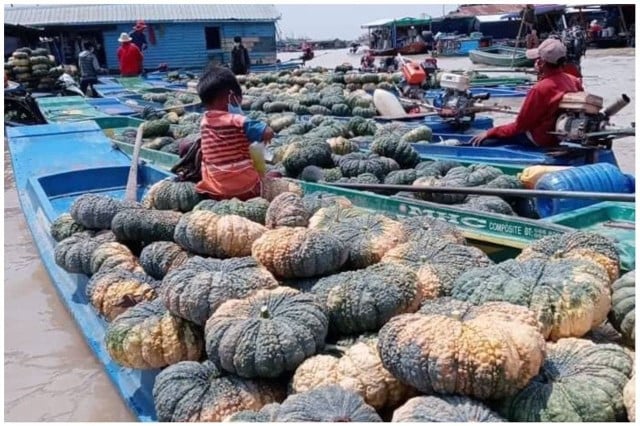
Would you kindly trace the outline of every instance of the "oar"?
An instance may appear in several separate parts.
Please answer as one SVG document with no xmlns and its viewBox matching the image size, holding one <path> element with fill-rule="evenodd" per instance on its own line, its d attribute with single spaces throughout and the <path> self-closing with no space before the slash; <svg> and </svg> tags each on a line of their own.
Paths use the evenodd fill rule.
<svg viewBox="0 0 640 426">
<path fill-rule="evenodd" d="M 127 182 L 125 193 L 125 200 L 136 201 L 137 187 L 138 163 L 139 155 L 142 142 L 144 123 L 141 123 L 138 128 L 133 152 L 133 156 Z"/>
<path fill-rule="evenodd" d="M 595 199 L 607 201 L 635 202 L 635 194 L 604 193 L 600 192 L 576 191 L 557 191 L 535 190 L 509 189 L 484 188 L 476 187 L 469 188 L 465 187 L 444 187 L 401 185 L 377 184 L 339 183 L 325 183 L 329 185 L 344 188 L 360 190 L 377 191 L 395 191 L 437 193 L 443 193 L 496 196 L 503 197 L 511 197 L 534 198 L 538 197 L 551 198 L 580 199 Z"/>
</svg>

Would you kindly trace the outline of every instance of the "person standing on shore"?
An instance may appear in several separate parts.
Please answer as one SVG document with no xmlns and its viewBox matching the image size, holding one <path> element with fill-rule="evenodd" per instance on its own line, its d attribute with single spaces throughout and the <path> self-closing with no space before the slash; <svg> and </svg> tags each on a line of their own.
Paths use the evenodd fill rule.
<svg viewBox="0 0 640 426">
<path fill-rule="evenodd" d="M 250 69 L 250 59 L 247 48 L 242 44 L 242 40 L 240 36 L 236 36 L 234 39 L 234 46 L 231 52 L 231 68 L 232 72 L 236 75 L 241 75 L 248 74 Z"/>
<path fill-rule="evenodd" d="M 119 61 L 121 76 L 126 77 L 130 77 L 139 76 L 142 72 L 143 56 L 141 52 L 135 44 L 133 44 L 131 37 L 126 33 L 121 33 L 121 34 L 118 40 L 121 44 L 117 52 L 117 56 Z"/>
</svg>

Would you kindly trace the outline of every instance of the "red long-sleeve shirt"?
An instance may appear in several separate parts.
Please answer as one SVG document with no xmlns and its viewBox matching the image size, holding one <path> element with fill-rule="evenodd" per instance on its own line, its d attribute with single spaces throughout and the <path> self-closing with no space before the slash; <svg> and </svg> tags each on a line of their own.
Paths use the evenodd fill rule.
<svg viewBox="0 0 640 426">
<path fill-rule="evenodd" d="M 509 138 L 521 133 L 528 132 L 534 143 L 541 147 L 557 146 L 559 141 L 556 136 L 547 133 L 554 131 L 560 103 L 564 94 L 569 93 L 583 91 L 582 83 L 575 77 L 558 69 L 551 71 L 540 81 L 531 88 L 525 99 L 515 122 L 493 128 L 488 131 L 487 138 Z"/>
<path fill-rule="evenodd" d="M 120 66 L 120 71 L 122 76 L 139 76 L 142 72 L 143 55 L 135 44 L 131 42 L 120 45 L 117 51 L 117 54 Z"/>
</svg>

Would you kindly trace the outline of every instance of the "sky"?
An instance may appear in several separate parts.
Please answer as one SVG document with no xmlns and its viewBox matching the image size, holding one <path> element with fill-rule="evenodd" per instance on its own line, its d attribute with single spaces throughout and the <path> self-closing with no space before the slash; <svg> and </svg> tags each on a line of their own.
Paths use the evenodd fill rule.
<svg viewBox="0 0 640 426">
<path fill-rule="evenodd" d="M 282 36 L 308 37 L 314 39 L 332 39 L 336 38 L 350 40 L 355 39 L 367 30 L 359 28 L 363 24 L 383 18 L 418 17 L 423 13 L 435 17 L 443 16 L 443 6 L 445 14 L 457 8 L 455 4 L 438 5 L 434 4 L 406 4 L 390 5 L 352 4 L 340 5 L 336 4 L 310 5 L 276 4 L 276 8 L 280 11 L 282 18 L 277 24 Z"/>
</svg>

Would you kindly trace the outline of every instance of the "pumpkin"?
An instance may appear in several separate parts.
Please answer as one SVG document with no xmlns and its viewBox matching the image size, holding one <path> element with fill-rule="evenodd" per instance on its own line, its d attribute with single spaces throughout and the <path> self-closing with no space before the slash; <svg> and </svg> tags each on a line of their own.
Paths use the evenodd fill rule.
<svg viewBox="0 0 640 426">
<path fill-rule="evenodd" d="M 184 214 L 175 228 L 174 239 L 180 246 L 193 253 L 221 258 L 250 256 L 252 243 L 260 237 L 267 229 L 263 226 L 248 219 L 235 215 L 218 215 L 205 210 L 200 210 Z"/>
<path fill-rule="evenodd" d="M 502 402 L 500 411 L 509 421 L 526 422 L 609 422 L 626 420 L 623 398 L 623 390 L 632 372 L 633 361 L 621 346 L 610 344 L 597 344 L 585 339 L 567 338 L 548 344 L 546 357 L 539 374 L 520 392 Z"/>
<path fill-rule="evenodd" d="M 244 297 L 259 289 L 266 289 L 275 288 L 278 284 L 274 277 L 264 268 L 257 264 L 255 260 L 249 257 L 222 260 L 216 259 L 207 259 L 195 256 L 185 262 L 180 266 L 168 272 L 163 280 L 161 297 L 169 311 L 198 325 L 204 325 L 206 321 L 217 308 L 227 300 Z"/>
<path fill-rule="evenodd" d="M 256 197 L 246 201 L 242 201 L 236 198 L 218 201 L 214 200 L 203 200 L 194 207 L 193 211 L 202 210 L 206 210 L 221 215 L 235 215 L 240 216 L 264 225 L 266 213 L 270 203 L 262 197 Z"/>
<path fill-rule="evenodd" d="M 329 274 L 335 272 L 341 268 L 347 260 L 349 255 L 349 248 L 343 241 L 323 230 L 313 229 L 284 227 L 265 232 L 262 236 L 255 241 L 251 249 L 252 256 L 256 259 L 278 278 L 304 278 Z"/>
<path fill-rule="evenodd" d="M 332 153 L 340 155 L 344 155 L 353 152 L 359 151 L 359 147 L 358 144 L 352 141 L 341 136 L 336 137 L 327 139 L 327 143 L 328 143 L 331 149 Z"/>
<path fill-rule="evenodd" d="M 408 268 L 401 265 L 387 264 L 378 264 L 362 270 L 348 271 L 322 278 L 310 289 L 325 305 L 329 315 L 332 334 L 345 335 L 350 335 L 379 330 L 389 319 L 396 315 L 407 312 L 415 312 L 422 300 L 418 287 L 416 274 Z"/>
<path fill-rule="evenodd" d="M 496 196 L 478 196 L 468 195 L 464 203 L 460 205 L 461 208 L 470 209 L 470 210 L 479 211 L 509 215 L 513 216 L 515 213 L 509 204 L 501 198 Z"/>
<path fill-rule="evenodd" d="M 337 180 L 337 182 L 342 183 L 346 183 L 369 184 L 379 184 L 380 180 L 377 176 L 371 173 L 363 173 L 356 177 L 346 178 L 344 177 Z"/>
<path fill-rule="evenodd" d="M 378 410 L 386 408 L 395 408 L 408 398 L 413 392 L 408 386 L 404 385 L 389 373 L 383 366 L 377 350 L 377 338 L 372 338 L 366 342 L 359 342 L 344 350 L 339 357 L 328 355 L 317 355 L 307 359 L 297 368 L 292 380 L 290 387 L 293 393 L 302 393 L 326 385 L 338 385 L 347 390 L 353 391 L 363 397 L 365 402 Z"/>
<path fill-rule="evenodd" d="M 333 205 L 338 205 L 344 208 L 348 208 L 352 207 L 351 201 L 346 197 L 323 191 L 314 191 L 303 196 L 302 200 L 306 210 L 312 215 L 316 213 L 320 208 L 329 207 Z"/>
<path fill-rule="evenodd" d="M 154 184 L 147 192 L 142 202 L 145 207 L 160 210 L 174 210 L 184 212 L 190 211 L 202 200 L 202 196 L 196 192 L 196 188 L 195 183 L 186 181 L 185 182 L 175 181 L 171 179 L 165 179 Z"/>
<path fill-rule="evenodd" d="M 451 193 L 429 192 L 426 191 L 422 192 L 417 192 L 413 194 L 417 199 L 444 204 L 457 204 L 462 202 L 467 198 L 467 194 L 461 193 Z M 450 186 L 464 186 L 464 181 L 457 181 L 441 179 L 436 177 L 424 176 L 415 180 L 412 186 L 422 186 L 440 188 Z"/>
<path fill-rule="evenodd" d="M 414 168 L 420 161 L 420 155 L 409 143 L 404 142 L 393 136 L 375 138 L 370 147 L 371 151 L 381 156 L 391 158 L 397 162 L 401 168 Z"/>
<path fill-rule="evenodd" d="M 626 344 L 631 347 L 635 347 L 635 270 L 625 274 L 613 283 L 612 288 L 612 308 L 608 316 L 615 329 L 619 331 L 622 335 Z"/>
<path fill-rule="evenodd" d="M 67 238 L 76 233 L 81 232 L 86 230 L 86 228 L 80 224 L 75 221 L 69 213 L 65 213 L 60 216 L 51 224 L 50 228 L 50 232 L 55 241 L 59 242 Z"/>
<path fill-rule="evenodd" d="M 83 194 L 74 200 L 70 208 L 70 214 L 75 222 L 89 229 L 110 229 L 111 223 L 114 216 L 120 211 L 129 208 L 141 208 L 142 206 L 136 202 L 117 200 L 107 196 L 92 194 Z"/>
<path fill-rule="evenodd" d="M 320 105 L 313 105 L 308 107 L 309 114 L 314 115 L 331 115 L 331 110 L 328 108 L 324 106 Z"/>
<path fill-rule="evenodd" d="M 355 177 L 364 173 L 371 173 L 380 179 L 384 179 L 384 176 L 391 171 L 391 167 L 377 155 L 372 155 L 356 152 L 341 156 L 339 164 L 342 174 L 346 177 Z M 397 163 L 395 169 L 398 169 Z"/>
<path fill-rule="evenodd" d="M 260 290 L 243 299 L 232 299 L 222 304 L 207 321 L 205 328 L 206 348 L 209 359 L 222 369 L 241 377 L 250 378 L 256 377 L 269 378 L 277 377 L 287 371 L 293 371 L 306 359 L 322 349 L 328 328 L 328 319 L 321 304 L 311 295 L 286 287 L 281 287 L 271 290 Z"/>
<path fill-rule="evenodd" d="M 288 175 L 296 178 L 306 166 L 313 165 L 320 167 L 331 167 L 334 165 L 331 156 L 331 150 L 328 144 L 324 142 L 309 142 L 305 143 L 299 142 L 293 142 L 285 148 L 282 162 Z"/>
<path fill-rule="evenodd" d="M 150 244 L 144 247 L 140 254 L 139 261 L 145 273 L 156 279 L 160 280 L 171 270 L 183 264 L 189 258 L 190 254 L 183 249 L 178 245 L 172 242 L 164 241 L 158 241 Z"/>
<path fill-rule="evenodd" d="M 401 140 L 407 143 L 420 142 L 422 141 L 431 142 L 433 134 L 432 129 L 427 126 L 419 126 L 410 130 L 402 135 Z"/>
<path fill-rule="evenodd" d="M 342 116 L 342 117 L 351 115 L 351 111 L 348 105 L 344 103 L 338 103 L 331 106 L 331 115 L 338 116 Z"/>
<path fill-rule="evenodd" d="M 399 219 L 404 230 L 404 234 L 407 235 L 409 241 L 420 240 L 425 234 L 428 236 L 433 235 L 451 242 L 459 244 L 466 244 L 466 240 L 462 232 L 452 225 L 444 221 L 426 216 L 421 215 L 419 216 L 411 216 Z"/>
<path fill-rule="evenodd" d="M 128 309 L 113 320 L 108 326 L 105 332 L 105 341 L 106 347 L 112 359 L 117 363 L 125 367 L 139 369 L 146 369 L 159 368 L 187 360 L 199 360 L 202 354 L 203 345 L 201 329 L 191 323 L 171 314 L 164 306 L 161 300 L 156 299 L 151 301 L 144 301 Z"/>
<path fill-rule="evenodd" d="M 436 161 L 424 161 L 415 166 L 415 168 L 421 176 L 429 177 L 428 176 L 438 177 L 442 177 L 450 170 L 457 167 L 461 167 L 461 164 L 455 161 L 451 160 L 438 160 Z"/>
<path fill-rule="evenodd" d="M 143 270 L 137 259 L 132 253 L 128 247 L 117 242 L 106 242 L 98 245 L 91 254 L 90 264 L 91 274 L 116 269 L 122 270 L 142 272 Z"/>
<path fill-rule="evenodd" d="M 377 111 L 375 107 L 361 107 L 357 106 L 352 109 L 352 114 L 353 116 L 357 116 L 365 118 L 369 118 L 374 117 L 377 115 Z"/>
<path fill-rule="evenodd" d="M 422 237 L 396 246 L 387 251 L 382 258 L 382 263 L 390 263 L 399 264 L 409 268 L 416 273 L 420 292 L 423 299 L 433 299 L 450 293 L 454 282 L 462 273 L 475 268 L 481 268 L 489 266 L 492 262 L 485 253 L 475 247 L 459 244 L 443 239 L 436 235 L 424 233 Z"/>
<path fill-rule="evenodd" d="M 275 197 L 284 192 L 292 192 L 302 196 L 303 191 L 299 183 L 285 179 L 277 178 L 270 178 L 266 176 L 262 178 L 262 191 L 261 196 L 268 201 L 271 202 Z"/>
<path fill-rule="evenodd" d="M 611 305 L 610 286 L 606 270 L 597 264 L 575 259 L 559 259 L 550 261 L 536 260 L 523 261 L 509 260 L 493 266 L 469 270 L 458 277 L 453 284 L 451 295 L 455 298 L 477 304 L 482 304 L 492 301 L 503 301 L 525 306 L 534 311 L 542 325 L 545 338 L 556 340 L 562 337 L 579 337 L 601 324 L 606 318 Z"/>
<path fill-rule="evenodd" d="M 485 422 L 504 422 L 505 420 L 486 406 L 479 402 L 464 396 L 452 395 L 443 395 L 441 396 L 421 396 L 410 399 L 403 405 L 393 412 L 392 422 L 414 422 L 423 423 L 446 422 L 456 423 Z"/>
<path fill-rule="evenodd" d="M 284 388 L 275 382 L 269 382 L 261 380 L 249 380 L 230 375 L 216 367 L 212 362 L 206 360 L 202 363 L 191 361 L 183 361 L 168 367 L 157 375 L 153 388 L 153 398 L 158 421 L 163 422 L 220 422 L 230 415 L 243 410 L 258 410 L 264 405 L 280 401 L 284 398 L 285 394 Z"/>
<path fill-rule="evenodd" d="M 356 218 L 371 214 L 370 212 L 362 208 L 356 207 L 341 203 L 336 204 L 321 208 L 315 212 L 309 220 L 309 228 L 314 229 L 328 229 L 336 224 L 352 220 Z"/>
<path fill-rule="evenodd" d="M 163 147 L 176 141 L 173 138 L 164 136 L 165 137 L 158 137 L 149 142 L 143 143 L 142 147 L 148 149 L 155 150 L 159 150 Z"/>
<path fill-rule="evenodd" d="M 250 423 L 259 422 L 273 422 L 277 414 L 277 411 L 281 404 L 276 403 L 272 403 L 264 406 L 258 411 L 248 410 L 238 412 L 226 418 L 223 422 L 252 422 Z"/>
<path fill-rule="evenodd" d="M 280 227 L 306 227 L 311 214 L 306 208 L 301 197 L 294 193 L 286 192 L 277 196 L 270 204 L 266 212 L 265 224 L 268 229 L 272 229 Z"/>
<path fill-rule="evenodd" d="M 378 214 L 366 214 L 322 224 L 310 223 L 310 228 L 327 231 L 343 241 L 345 245 L 349 246 L 349 255 L 348 266 L 352 268 L 364 268 L 379 262 L 387 252 L 406 240 L 403 230 L 402 225 L 398 222 Z"/>
<path fill-rule="evenodd" d="M 170 125 L 171 125 L 169 121 L 162 119 L 156 120 L 151 120 L 144 122 L 143 127 L 143 137 L 146 138 L 156 137 L 163 136 L 167 136 L 169 132 Z"/>
<path fill-rule="evenodd" d="M 114 216 L 111 224 L 111 228 L 118 241 L 125 242 L 141 242 L 150 243 L 156 241 L 172 241 L 175 228 L 181 217 L 182 213 L 171 211 L 136 209 L 128 209 L 121 211 Z"/>
<path fill-rule="evenodd" d="M 417 172 L 413 169 L 403 169 L 391 171 L 384 179 L 384 184 L 393 185 L 411 185 L 417 178 Z"/>
<path fill-rule="evenodd" d="M 109 231 L 96 234 L 94 231 L 83 231 L 74 234 L 58 243 L 54 250 L 54 258 L 57 265 L 63 268 L 66 272 L 90 275 L 92 274 L 91 261 L 91 257 L 94 251 L 103 243 L 116 241 L 113 233 Z"/>
<path fill-rule="evenodd" d="M 296 120 L 295 115 L 288 114 L 269 120 L 269 125 L 273 130 L 273 131 L 277 133 L 289 126 L 295 124 Z"/>
<path fill-rule="evenodd" d="M 534 314 L 526 308 L 502 302 L 491 302 L 478 306 L 446 297 L 427 301 L 417 313 L 400 315 L 393 318 L 380 330 L 378 348 L 384 366 L 398 379 L 425 393 L 455 393 L 482 399 L 499 399 L 514 394 L 525 386 L 538 372 L 545 356 L 545 342 Z"/>
<path fill-rule="evenodd" d="M 602 266 L 607 270 L 611 282 L 615 281 L 619 276 L 620 272 L 620 259 L 618 253 L 612 240 L 607 237 L 597 233 L 593 233 L 577 231 L 575 232 L 554 235 L 541 238 L 525 248 L 517 258 L 518 260 L 539 259 L 555 258 L 556 259 L 582 259 L 594 262 Z"/>
<path fill-rule="evenodd" d="M 286 400 L 277 408 L 271 408 L 272 412 L 270 421 L 277 422 L 379 422 L 383 421 L 372 406 L 367 405 L 360 395 L 336 385 L 330 385 L 313 389 L 307 392 L 288 396 Z"/>
<path fill-rule="evenodd" d="M 348 123 L 348 128 L 351 133 L 355 136 L 363 136 L 374 135 L 377 129 L 376 123 L 372 120 L 366 119 L 362 117 L 357 116 L 351 118 Z"/>
<path fill-rule="evenodd" d="M 156 288 L 158 283 L 146 275 L 121 269 L 112 269 L 94 275 L 89 281 L 86 288 L 86 294 L 87 298 L 96 311 L 108 321 L 112 321 L 116 317 L 131 307 L 143 301 L 151 300 L 156 298 Z"/>
<path fill-rule="evenodd" d="M 627 417 L 630 422 L 635 422 L 635 374 L 633 374 L 623 390 L 623 402 L 625 407 L 627 411 Z"/>
</svg>

